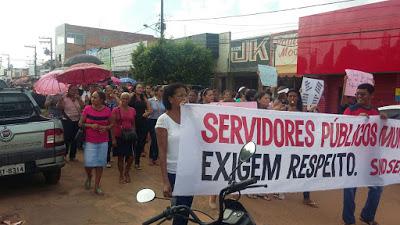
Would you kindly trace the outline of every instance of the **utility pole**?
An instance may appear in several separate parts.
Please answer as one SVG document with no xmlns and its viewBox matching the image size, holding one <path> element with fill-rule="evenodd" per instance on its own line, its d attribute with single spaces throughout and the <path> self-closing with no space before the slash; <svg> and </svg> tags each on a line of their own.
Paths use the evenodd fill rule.
<svg viewBox="0 0 400 225">
<path fill-rule="evenodd" d="M 52 38 L 50 37 L 40 37 L 38 38 L 42 41 L 38 41 L 41 43 L 45 43 L 50 44 L 50 69 L 52 70 L 54 69 L 53 56 L 53 51 Z M 42 40 L 47 40 L 45 41 Z"/>
<path fill-rule="evenodd" d="M 162 41 L 164 38 L 164 32 L 165 28 L 164 19 L 164 2 L 165 1 L 161 0 L 161 14 L 160 18 L 161 16 L 160 26 L 161 30 L 160 28 L 160 35 Z"/>
<path fill-rule="evenodd" d="M 27 45 L 24 46 L 28 48 L 33 48 L 34 50 L 34 75 L 36 79 L 38 77 L 37 70 L 37 56 L 36 45 L 31 46 Z"/>
</svg>

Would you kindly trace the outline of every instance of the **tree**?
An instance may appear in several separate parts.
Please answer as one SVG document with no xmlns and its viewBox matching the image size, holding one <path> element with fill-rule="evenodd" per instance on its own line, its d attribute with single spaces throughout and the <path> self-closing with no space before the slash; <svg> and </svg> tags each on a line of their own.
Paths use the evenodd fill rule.
<svg viewBox="0 0 400 225">
<path fill-rule="evenodd" d="M 131 71 L 135 79 L 152 84 L 160 84 L 176 82 L 181 82 L 187 84 L 203 85 L 206 86 L 210 84 L 210 80 L 212 76 L 214 64 L 211 52 L 206 48 L 195 44 L 191 41 L 185 41 L 181 43 L 177 43 L 172 41 L 163 40 L 147 47 L 142 44 L 132 53 L 132 61 L 133 67 Z"/>
</svg>

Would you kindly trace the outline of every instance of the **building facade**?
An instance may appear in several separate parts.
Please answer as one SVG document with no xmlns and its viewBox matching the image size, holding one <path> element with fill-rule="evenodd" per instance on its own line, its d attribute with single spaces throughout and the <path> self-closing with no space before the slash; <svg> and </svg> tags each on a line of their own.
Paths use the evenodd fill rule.
<svg viewBox="0 0 400 225">
<path fill-rule="evenodd" d="M 93 55 L 97 57 L 104 63 L 103 66 L 108 69 L 112 71 L 115 75 L 119 75 L 126 76 L 133 65 L 132 62 L 132 54 L 137 48 L 141 44 L 147 47 L 147 41 L 140 42 L 123 45 L 119 45 L 114 47 L 101 49 L 102 48 L 95 48 L 86 50 L 86 54 Z"/>
<path fill-rule="evenodd" d="M 372 103 L 376 106 L 395 104 L 395 89 L 400 86 L 400 6 L 399 1 L 385 1 L 376 3 L 329 12 L 300 18 L 298 36 L 298 61 L 297 68 L 299 74 L 325 80 L 324 98 L 326 103 L 321 111 L 329 113 L 337 113 L 342 100 L 342 95 L 344 83 L 345 69 L 354 69 L 374 74 L 376 92 Z"/>
<path fill-rule="evenodd" d="M 62 24 L 56 28 L 55 36 L 55 49 L 56 57 L 57 61 L 63 63 L 67 59 L 72 56 L 79 54 L 85 53 L 87 49 L 100 48 L 98 49 L 104 48 L 105 49 L 120 45 L 128 44 L 143 41 L 154 41 L 157 39 L 151 35 L 132 33 L 110 30 L 95 28 L 72 25 L 68 24 Z"/>
<path fill-rule="evenodd" d="M 270 42 L 271 38 L 269 35 L 236 40 L 232 40 L 230 44 L 230 58 L 229 75 L 233 81 L 233 85 L 232 86 L 233 90 L 238 90 L 239 87 L 244 86 L 248 88 L 258 89 L 261 84 L 259 77 L 257 73 L 258 65 L 270 65 Z"/>
<path fill-rule="evenodd" d="M 277 69 L 278 77 L 278 86 L 284 86 L 290 88 L 299 89 L 301 85 L 302 78 L 297 73 L 297 64 L 298 34 L 297 30 L 288 31 L 279 33 L 271 34 L 271 66 L 273 66 Z"/>
</svg>

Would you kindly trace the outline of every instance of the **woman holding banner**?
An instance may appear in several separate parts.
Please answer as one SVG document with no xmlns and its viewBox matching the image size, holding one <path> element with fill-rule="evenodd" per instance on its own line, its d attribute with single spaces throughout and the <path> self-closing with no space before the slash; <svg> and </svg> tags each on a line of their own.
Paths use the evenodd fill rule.
<svg viewBox="0 0 400 225">
<path fill-rule="evenodd" d="M 271 97 L 272 94 L 268 92 L 260 91 L 262 92 L 258 92 L 254 97 L 257 102 L 257 108 L 260 109 L 270 109 Z M 270 194 L 263 194 L 255 195 L 251 194 L 253 195 L 248 195 L 249 198 L 255 198 L 260 197 L 264 199 L 265 200 L 270 201 L 271 199 L 269 195 Z"/>
<path fill-rule="evenodd" d="M 201 104 L 209 104 L 214 101 L 214 93 L 212 89 L 206 88 L 201 93 Z M 209 197 L 209 205 L 211 209 L 216 209 L 217 207 L 216 201 L 217 197 L 218 196 L 213 195 Z"/>
<path fill-rule="evenodd" d="M 288 91 L 287 96 L 288 102 L 287 111 L 300 112 L 301 112 L 303 111 L 303 107 L 300 93 L 296 90 L 292 89 Z M 303 192 L 303 204 L 314 208 L 318 208 L 318 207 L 317 203 L 310 199 L 310 192 Z"/>
<path fill-rule="evenodd" d="M 160 157 L 160 164 L 163 183 L 163 193 L 165 197 L 171 197 L 174 188 L 176 176 L 179 148 L 181 114 L 180 109 L 181 104 L 186 103 L 187 93 L 187 88 L 182 84 L 176 83 L 167 86 L 164 90 L 162 101 L 166 109 L 166 113 L 162 114 L 158 119 L 155 127 Z M 184 205 L 191 207 L 193 199 L 193 196 L 174 196 L 173 199 L 174 205 Z M 188 213 L 182 213 L 182 216 L 173 217 L 173 225 L 185 225 L 189 222 L 184 217 L 188 217 Z"/>
</svg>

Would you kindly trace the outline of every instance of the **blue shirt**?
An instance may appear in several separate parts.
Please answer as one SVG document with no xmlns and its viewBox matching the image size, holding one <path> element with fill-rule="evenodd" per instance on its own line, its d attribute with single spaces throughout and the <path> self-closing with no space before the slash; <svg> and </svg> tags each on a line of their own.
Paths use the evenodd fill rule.
<svg viewBox="0 0 400 225">
<path fill-rule="evenodd" d="M 162 102 L 162 101 L 158 99 L 155 97 L 153 97 L 148 100 L 152 109 L 152 113 L 150 114 L 148 118 L 151 119 L 157 119 L 166 111 L 165 107 Z"/>
<path fill-rule="evenodd" d="M 111 110 L 116 107 L 118 106 L 118 104 L 116 100 L 114 99 L 110 99 L 112 100 L 106 100 L 105 105 L 111 109 L 109 110 Z"/>
</svg>

